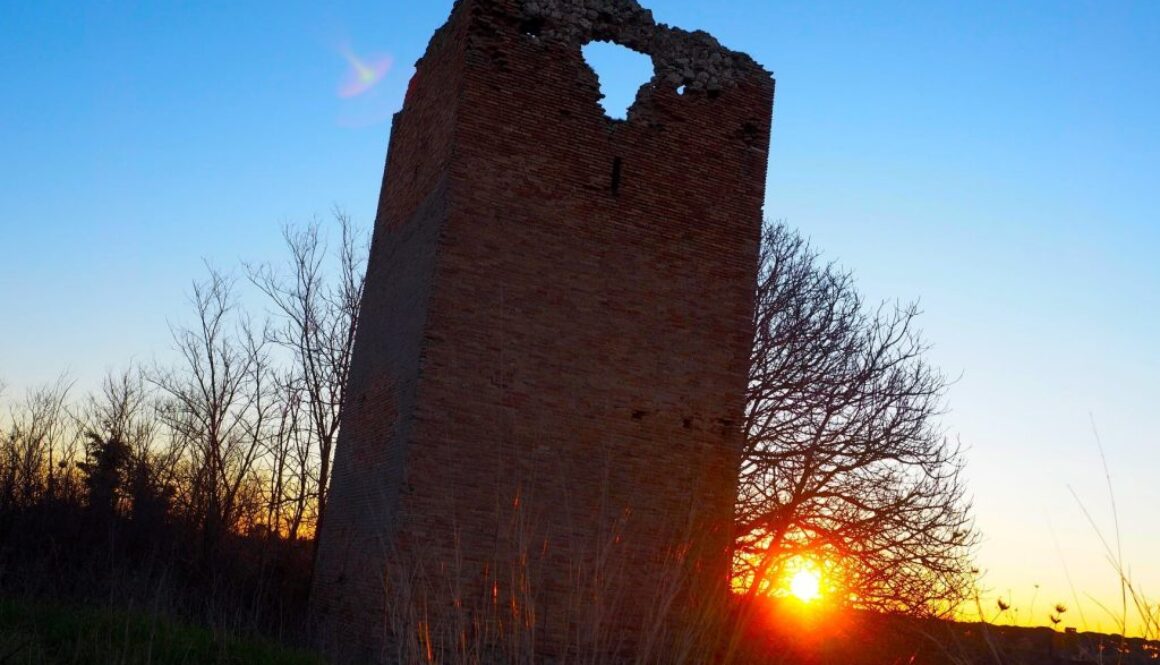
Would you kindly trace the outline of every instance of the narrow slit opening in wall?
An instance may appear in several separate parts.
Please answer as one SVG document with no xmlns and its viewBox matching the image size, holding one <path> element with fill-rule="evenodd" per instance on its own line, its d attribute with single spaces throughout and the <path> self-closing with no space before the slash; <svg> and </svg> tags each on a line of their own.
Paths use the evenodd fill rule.
<svg viewBox="0 0 1160 665">
<path fill-rule="evenodd" d="M 544 20 L 539 17 L 534 17 L 523 20 L 520 25 L 521 32 L 532 37 L 539 37 L 542 31 L 544 24 Z"/>
<path fill-rule="evenodd" d="M 622 159 L 619 157 L 614 157 L 612 167 L 610 186 L 611 193 L 614 195 L 618 194 L 620 188 L 622 172 Z"/>
</svg>

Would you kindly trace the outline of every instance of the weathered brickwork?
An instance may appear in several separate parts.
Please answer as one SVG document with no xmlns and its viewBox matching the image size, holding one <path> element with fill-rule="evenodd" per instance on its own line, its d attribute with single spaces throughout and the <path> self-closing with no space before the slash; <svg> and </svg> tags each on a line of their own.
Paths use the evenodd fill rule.
<svg viewBox="0 0 1160 665">
<path fill-rule="evenodd" d="M 321 632 L 336 657 L 362 659 L 385 648 L 392 630 L 425 632 L 437 649 L 481 631 L 525 632 L 544 652 L 575 647 L 593 622 L 611 623 L 627 645 L 657 611 L 675 568 L 685 572 L 677 606 L 694 605 L 726 589 L 743 404 L 773 89 L 772 77 L 746 56 L 726 50 L 708 35 L 659 26 L 633 0 L 460 0 L 420 61 L 403 107 L 393 125 L 328 512 L 324 517 L 312 599 Z M 624 122 L 603 116 L 596 76 L 584 62 L 579 47 L 591 40 L 613 40 L 653 56 L 656 75 L 643 87 Z"/>
</svg>

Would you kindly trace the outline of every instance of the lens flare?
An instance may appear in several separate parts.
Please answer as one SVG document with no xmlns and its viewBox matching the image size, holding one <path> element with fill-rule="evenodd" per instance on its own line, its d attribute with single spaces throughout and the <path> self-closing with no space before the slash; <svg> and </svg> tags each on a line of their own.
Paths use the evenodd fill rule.
<svg viewBox="0 0 1160 665">
<path fill-rule="evenodd" d="M 388 55 L 375 56 L 364 60 L 358 56 L 347 46 L 340 46 L 340 52 L 347 61 L 350 67 L 339 87 L 338 94 L 341 98 L 350 98 L 363 94 L 375 86 L 385 75 L 390 69 L 394 60 Z"/>
</svg>

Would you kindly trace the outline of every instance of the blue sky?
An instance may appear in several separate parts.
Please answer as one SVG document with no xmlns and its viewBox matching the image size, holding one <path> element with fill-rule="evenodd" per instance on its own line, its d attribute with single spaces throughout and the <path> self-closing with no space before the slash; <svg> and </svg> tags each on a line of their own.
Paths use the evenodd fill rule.
<svg viewBox="0 0 1160 665">
<path fill-rule="evenodd" d="M 1154 510 L 1160 503 L 1160 441 L 1150 417 L 1160 398 L 1160 112 L 1160 4 L 1154 2 L 874 3 L 655 0 L 650 5 L 659 21 L 706 30 L 774 71 L 777 83 L 766 214 L 800 228 L 825 254 L 853 269 L 870 299 L 921 299 L 932 359 L 956 378 L 945 423 L 970 449 L 969 473 L 986 542 L 979 553 L 989 584 L 1042 623 L 1048 604 L 1072 600 L 1064 569 L 1069 570 L 1090 625 L 1102 615 L 1085 593 L 1106 602 L 1116 594 L 1116 580 L 1067 488 L 1072 486 L 1104 529 L 1112 523 L 1091 421 L 1103 440 L 1120 509 L 1125 555 L 1145 590 L 1160 598 L 1160 542 Z M 451 2 L 211 3 L 20 3 L 1 0 L 0 13 L 0 374 L 12 394 L 69 370 L 81 386 L 93 386 L 105 370 L 168 356 L 168 322 L 184 317 L 189 282 L 204 273 L 203 260 L 224 267 L 279 257 L 279 227 L 342 206 L 364 224 L 372 219 L 393 110 L 432 31 L 445 20 Z M 389 56 L 394 64 L 376 86 L 354 98 L 337 94 L 350 69 L 343 48 L 370 62 Z M 645 76 L 626 65 L 603 70 L 602 84 L 626 100 Z"/>
</svg>

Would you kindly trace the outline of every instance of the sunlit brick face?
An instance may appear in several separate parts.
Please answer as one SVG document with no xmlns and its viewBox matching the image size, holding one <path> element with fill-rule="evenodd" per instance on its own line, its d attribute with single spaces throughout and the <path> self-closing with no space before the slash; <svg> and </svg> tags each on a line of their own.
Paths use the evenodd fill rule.
<svg viewBox="0 0 1160 665">
<path fill-rule="evenodd" d="M 659 26 L 633 2 L 544 0 L 461 0 L 428 46 L 393 125 L 328 512 L 323 519 L 312 603 L 327 648 L 339 659 L 375 658 L 405 622 L 401 608 L 422 605 L 425 635 L 435 650 L 504 620 L 533 635 L 540 653 L 583 648 L 581 626 L 599 612 L 623 644 L 630 646 L 665 594 L 676 593 L 676 613 L 726 591 L 756 266 L 773 92 L 773 78 L 746 56 L 726 50 L 706 35 Z M 583 60 L 580 47 L 593 40 L 613 41 L 651 56 L 656 69 L 622 122 L 604 116 L 596 76 Z"/>
</svg>

